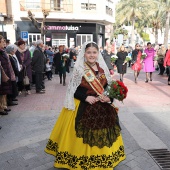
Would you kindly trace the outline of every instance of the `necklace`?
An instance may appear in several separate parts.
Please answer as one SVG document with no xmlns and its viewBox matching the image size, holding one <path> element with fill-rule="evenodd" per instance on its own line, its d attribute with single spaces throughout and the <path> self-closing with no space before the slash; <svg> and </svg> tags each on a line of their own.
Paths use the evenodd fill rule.
<svg viewBox="0 0 170 170">
<path fill-rule="evenodd" d="M 87 62 L 87 64 L 91 67 L 95 66 L 96 64 L 97 63 L 91 64 Z"/>
</svg>

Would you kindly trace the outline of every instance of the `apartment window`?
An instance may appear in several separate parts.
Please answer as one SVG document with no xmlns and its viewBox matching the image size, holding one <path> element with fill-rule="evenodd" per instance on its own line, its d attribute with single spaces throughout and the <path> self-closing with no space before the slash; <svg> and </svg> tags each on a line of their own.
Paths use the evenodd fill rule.
<svg viewBox="0 0 170 170">
<path fill-rule="evenodd" d="M 31 0 L 25 0 L 25 7 L 28 9 L 34 9 L 41 8 L 41 0 L 35 0 L 29 1 Z"/>
<path fill-rule="evenodd" d="M 50 3 L 52 11 L 53 10 L 60 10 L 61 6 L 61 0 L 51 0 Z"/>
<path fill-rule="evenodd" d="M 96 4 L 86 3 L 81 3 L 81 9 L 86 10 L 96 10 Z"/>
<path fill-rule="evenodd" d="M 56 46 L 63 45 L 67 46 L 67 34 L 65 33 L 53 33 L 52 36 L 52 46 Z"/>
<path fill-rule="evenodd" d="M 106 7 L 106 14 L 110 15 L 111 17 L 113 15 L 113 11 L 112 8 L 111 8 L 107 6 Z"/>
<path fill-rule="evenodd" d="M 92 42 L 93 40 L 93 35 L 91 34 L 77 34 L 76 38 L 77 44 L 77 46 L 81 46 L 83 43 L 88 41 Z"/>
</svg>

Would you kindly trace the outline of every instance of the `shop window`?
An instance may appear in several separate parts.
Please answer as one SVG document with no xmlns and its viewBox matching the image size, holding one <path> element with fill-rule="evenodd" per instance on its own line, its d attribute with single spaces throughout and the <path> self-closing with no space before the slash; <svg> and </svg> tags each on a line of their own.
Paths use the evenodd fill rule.
<svg viewBox="0 0 170 170">
<path fill-rule="evenodd" d="M 37 40 L 41 39 L 41 34 L 29 33 L 28 36 L 28 45 L 32 45 L 30 44 L 34 41 L 38 41 Z M 45 37 L 44 38 L 45 40 Z M 45 41 L 44 40 L 44 42 L 45 42 Z"/>
<path fill-rule="evenodd" d="M 93 41 L 93 35 L 91 34 L 77 34 L 76 37 L 77 46 L 82 46 L 83 43 L 89 41 Z"/>
<path fill-rule="evenodd" d="M 63 45 L 67 46 L 67 34 L 63 33 L 53 33 L 52 36 L 52 46 L 56 46 Z"/>
<path fill-rule="evenodd" d="M 25 7 L 28 9 L 34 9 L 41 8 L 41 0 L 35 0 L 29 1 L 31 0 L 25 0 Z"/>
</svg>

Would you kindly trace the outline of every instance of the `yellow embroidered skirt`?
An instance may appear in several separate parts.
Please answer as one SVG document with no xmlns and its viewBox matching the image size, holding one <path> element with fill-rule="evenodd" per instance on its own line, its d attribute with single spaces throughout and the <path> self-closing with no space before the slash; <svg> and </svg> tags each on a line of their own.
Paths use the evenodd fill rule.
<svg viewBox="0 0 170 170">
<path fill-rule="evenodd" d="M 99 148 L 96 146 L 91 147 L 87 144 L 83 144 L 83 139 L 76 136 L 75 125 L 75 120 L 80 102 L 79 100 L 75 99 L 75 103 L 76 107 L 75 111 L 69 110 L 65 108 L 63 108 L 57 121 L 54 127 L 49 140 L 48 141 L 45 151 L 46 153 L 54 155 L 56 159 L 54 163 L 54 167 L 61 168 L 66 168 L 70 170 L 102 170 L 104 169 L 109 170 L 113 170 L 114 167 L 118 164 L 125 159 L 124 147 L 123 143 L 122 136 L 120 135 L 110 148 L 105 146 L 103 148 Z"/>
</svg>

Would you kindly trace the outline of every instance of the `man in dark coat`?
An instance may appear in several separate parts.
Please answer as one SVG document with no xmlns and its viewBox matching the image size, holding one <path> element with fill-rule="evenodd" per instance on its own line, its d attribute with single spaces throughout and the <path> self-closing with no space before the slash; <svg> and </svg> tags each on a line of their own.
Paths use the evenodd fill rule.
<svg viewBox="0 0 170 170">
<path fill-rule="evenodd" d="M 8 76 L 9 80 L 6 82 L 2 82 L 1 80 L 0 89 L 0 115 L 6 115 L 8 114 L 6 110 L 7 109 L 6 102 L 6 95 L 8 94 L 12 94 L 12 87 L 10 79 L 11 79 L 11 75 L 9 66 L 9 62 L 10 62 L 8 57 L 5 51 L 4 50 L 5 42 L 4 44 L 4 39 L 0 34 L 0 60 L 1 66 L 7 76 Z M 1 72 L 2 74 L 2 71 Z"/>
<path fill-rule="evenodd" d="M 44 54 L 42 50 L 42 49 L 44 46 L 43 42 L 42 40 L 38 40 L 37 42 L 37 46 L 34 51 L 33 53 L 32 62 L 32 69 L 35 73 L 36 85 L 36 93 L 42 94 L 45 93 L 44 89 L 42 88 L 43 80 L 44 66 L 45 60 L 44 62 L 45 58 Z"/>
<path fill-rule="evenodd" d="M 54 55 L 54 57 L 53 61 L 55 66 L 55 73 L 58 74 L 59 74 L 59 69 L 61 65 L 62 56 L 64 53 L 64 47 L 65 46 L 61 45 L 59 47 L 59 52 Z"/>
</svg>

